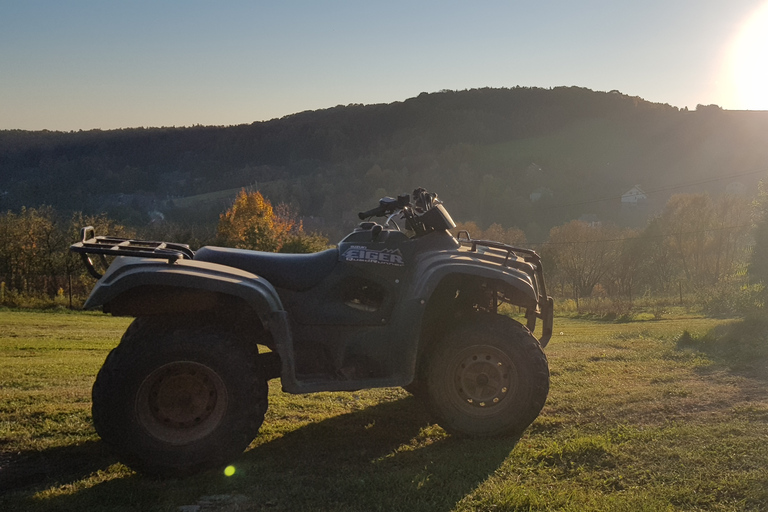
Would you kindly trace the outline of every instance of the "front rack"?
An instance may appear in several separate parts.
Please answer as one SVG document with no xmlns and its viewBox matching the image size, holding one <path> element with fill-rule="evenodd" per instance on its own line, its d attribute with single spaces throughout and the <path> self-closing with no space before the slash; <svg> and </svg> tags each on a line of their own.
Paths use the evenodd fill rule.
<svg viewBox="0 0 768 512">
<path fill-rule="evenodd" d="M 90 255 L 97 255 L 105 268 L 109 265 L 105 256 L 127 256 L 162 259 L 172 263 L 180 259 L 193 259 L 194 253 L 188 245 L 175 243 L 129 239 L 105 236 L 95 236 L 95 230 L 91 225 L 80 229 L 80 241 L 70 246 L 70 251 L 79 253 L 90 275 L 98 279 L 104 275 L 97 271 Z"/>
<path fill-rule="evenodd" d="M 545 347 L 551 338 L 553 330 L 554 310 L 554 301 L 547 293 L 543 273 L 541 258 L 538 253 L 530 249 L 519 248 L 493 241 L 472 239 L 467 230 L 463 230 L 458 233 L 457 240 L 464 245 L 470 245 L 473 252 L 478 251 L 478 247 L 486 247 L 501 250 L 507 252 L 504 264 L 508 268 L 512 255 L 521 256 L 525 262 L 532 264 L 534 268 L 532 277 L 538 292 L 539 300 L 536 310 L 532 309 L 526 310 L 527 326 L 531 331 L 535 329 L 536 317 L 542 318 L 542 333 L 539 339 L 540 346 Z M 498 306 L 494 295 L 494 309 Z"/>
<path fill-rule="evenodd" d="M 478 246 L 487 247 L 507 251 L 507 256 L 505 261 L 505 265 L 512 254 L 521 255 L 526 262 L 534 263 L 535 265 L 540 266 L 541 260 L 540 256 L 534 251 L 530 249 L 520 248 L 494 241 L 474 239 L 471 238 L 468 231 L 463 230 L 458 233 L 457 239 L 461 244 L 471 245 L 471 250 L 476 252 Z"/>
</svg>

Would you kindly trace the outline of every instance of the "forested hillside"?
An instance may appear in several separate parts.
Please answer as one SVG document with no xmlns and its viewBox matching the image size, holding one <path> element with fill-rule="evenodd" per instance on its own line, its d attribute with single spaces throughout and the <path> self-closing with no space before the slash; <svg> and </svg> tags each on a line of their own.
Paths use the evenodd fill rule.
<svg viewBox="0 0 768 512">
<path fill-rule="evenodd" d="M 0 209 L 17 211 L 23 206 L 53 205 L 58 211 L 81 210 L 93 214 L 105 212 L 112 218 L 138 227 L 155 217 L 214 224 L 241 187 L 254 187 L 274 202 L 290 203 L 314 227 L 335 236 L 356 220 L 353 212 L 374 206 L 379 196 L 399 194 L 420 186 L 439 192 L 458 221 L 473 221 L 483 228 L 495 223 L 524 230 L 529 241 L 546 238 L 550 228 L 585 215 L 630 226 L 643 226 L 648 213 L 660 211 L 671 194 L 679 192 L 708 192 L 715 196 L 735 181 L 752 191 L 768 167 L 768 112 L 732 112 L 709 106 L 687 111 L 614 92 L 604 93 L 571 86 L 551 89 L 526 88 L 443 91 L 390 104 L 340 106 L 247 125 L 225 127 L 135 128 L 108 131 L 54 132 L 0 131 Z M 648 194 L 647 206 L 628 212 L 620 210 L 620 196 L 637 184 Z"/>
</svg>

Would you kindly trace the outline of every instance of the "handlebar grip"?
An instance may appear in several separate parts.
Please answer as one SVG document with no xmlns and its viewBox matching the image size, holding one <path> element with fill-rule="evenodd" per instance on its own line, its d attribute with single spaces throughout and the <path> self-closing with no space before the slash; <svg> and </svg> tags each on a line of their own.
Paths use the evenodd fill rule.
<svg viewBox="0 0 768 512">
<path fill-rule="evenodd" d="M 384 215 L 386 210 L 381 206 L 372 209 L 365 212 L 358 212 L 358 216 L 360 220 L 364 220 L 370 217 L 375 216 L 379 216 Z"/>
</svg>

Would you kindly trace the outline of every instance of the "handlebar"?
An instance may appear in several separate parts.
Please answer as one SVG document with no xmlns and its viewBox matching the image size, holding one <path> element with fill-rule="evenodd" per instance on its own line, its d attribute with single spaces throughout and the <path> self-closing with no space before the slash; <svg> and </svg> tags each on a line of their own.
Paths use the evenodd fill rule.
<svg viewBox="0 0 768 512">
<path fill-rule="evenodd" d="M 389 197 L 384 197 L 379 200 L 379 206 L 373 209 L 363 212 L 358 213 L 358 216 L 361 221 L 374 216 L 381 217 L 407 207 L 410 206 L 410 196 L 406 194 L 398 196 L 397 199 Z"/>
<path fill-rule="evenodd" d="M 431 221 L 423 220 L 431 210 L 441 203 L 436 194 L 427 192 L 424 188 L 417 188 L 413 193 L 413 203 L 411 203 L 411 195 L 407 194 L 400 195 L 395 199 L 391 197 L 385 197 L 379 200 L 379 206 L 370 210 L 358 213 L 359 220 L 364 220 L 374 217 L 382 217 L 389 216 L 387 223 L 397 214 L 402 214 L 402 218 L 405 222 L 407 229 L 414 231 L 418 237 L 428 232 L 434 227 L 426 223 Z M 454 227 L 453 221 L 449 218 L 447 223 Z"/>
<path fill-rule="evenodd" d="M 382 216 L 386 214 L 386 210 L 382 205 L 373 209 L 369 210 L 365 212 L 358 212 L 358 216 L 360 220 L 364 220 L 371 217 L 376 216 Z"/>
</svg>

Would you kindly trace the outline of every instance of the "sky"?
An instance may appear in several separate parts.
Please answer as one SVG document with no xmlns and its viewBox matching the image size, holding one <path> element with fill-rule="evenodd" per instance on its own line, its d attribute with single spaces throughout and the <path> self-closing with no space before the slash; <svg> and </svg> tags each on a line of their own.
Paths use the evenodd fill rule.
<svg viewBox="0 0 768 512">
<path fill-rule="evenodd" d="M 768 110 L 768 0 L 648 0 L 631 2 L 612 0 L 467 0 L 418 1 L 199 0 L 0 0 L 0 129 L 49 130 L 107 129 L 149 126 L 233 125 L 272 119 L 299 112 L 355 103 L 365 104 L 398 102 L 425 92 L 492 87 L 532 86 L 537 87 L 578 86 L 600 91 L 614 91 L 691 110 L 698 104 L 716 104 L 726 109 Z"/>
</svg>

